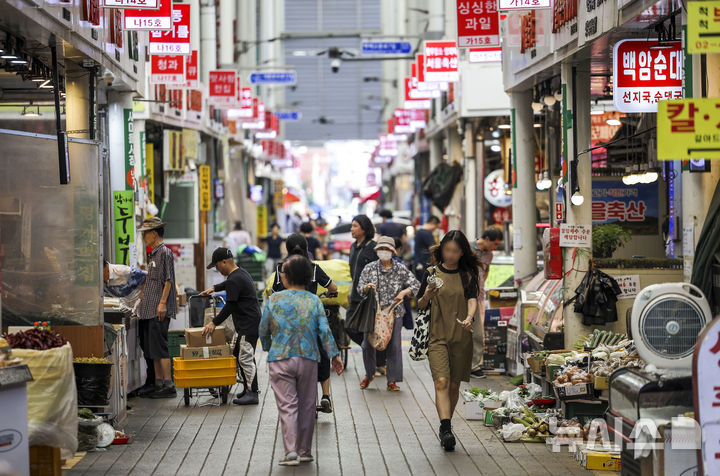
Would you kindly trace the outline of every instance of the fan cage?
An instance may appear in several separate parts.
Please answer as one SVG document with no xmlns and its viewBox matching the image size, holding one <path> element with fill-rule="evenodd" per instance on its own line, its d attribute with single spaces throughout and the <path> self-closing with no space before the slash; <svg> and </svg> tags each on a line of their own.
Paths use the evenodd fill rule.
<svg viewBox="0 0 720 476">
<path fill-rule="evenodd" d="M 681 297 L 666 296 L 650 303 L 644 309 L 639 325 L 641 335 L 649 350 L 662 357 L 676 359 L 681 359 L 693 353 L 698 336 L 705 324 L 705 320 L 702 310 L 693 302 Z M 674 335 L 668 332 L 666 326 L 669 321 L 677 321 L 680 330 Z"/>
</svg>

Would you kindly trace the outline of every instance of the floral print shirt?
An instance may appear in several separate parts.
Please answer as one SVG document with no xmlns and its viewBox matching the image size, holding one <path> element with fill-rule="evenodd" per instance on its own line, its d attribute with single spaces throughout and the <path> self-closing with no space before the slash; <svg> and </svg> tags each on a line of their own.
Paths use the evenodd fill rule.
<svg viewBox="0 0 720 476">
<path fill-rule="evenodd" d="M 392 261 L 392 265 L 389 269 L 385 269 L 382 265 L 380 259 L 368 264 L 361 273 L 357 288 L 360 293 L 364 294 L 364 288 L 369 284 L 375 284 L 380 304 L 383 308 L 394 302 L 394 298 L 402 291 L 406 289 L 411 289 L 411 295 L 416 295 L 420 287 L 420 283 L 411 271 L 403 264 L 396 261 Z M 395 310 L 396 319 L 404 316 L 405 312 L 404 306 L 398 306 Z"/>
<path fill-rule="evenodd" d="M 320 352 L 318 348 L 318 336 L 327 354 L 331 359 L 339 353 L 330 329 L 323 305 L 319 298 L 307 291 L 285 290 L 271 295 L 265 308 L 259 329 L 259 335 L 263 349 L 268 351 L 268 362 L 285 360 L 294 357 L 301 357 L 320 362 Z"/>
</svg>

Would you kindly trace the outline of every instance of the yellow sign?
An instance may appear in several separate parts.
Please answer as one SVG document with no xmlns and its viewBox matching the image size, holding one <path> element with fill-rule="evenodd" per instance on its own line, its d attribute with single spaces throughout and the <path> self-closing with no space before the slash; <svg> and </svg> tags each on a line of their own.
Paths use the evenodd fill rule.
<svg viewBox="0 0 720 476">
<path fill-rule="evenodd" d="M 276 210 L 282 210 L 284 203 L 283 188 L 284 190 L 284 181 L 280 179 L 273 180 L 273 205 Z"/>
<path fill-rule="evenodd" d="M 720 98 L 694 98 L 680 100 L 662 101 L 658 102 L 657 125 L 657 152 L 659 160 L 703 159 L 720 159 Z"/>
<path fill-rule="evenodd" d="M 148 192 L 148 196 L 150 203 L 154 203 L 154 149 L 152 144 L 146 144 L 145 147 L 145 174 L 147 181 Z"/>
<path fill-rule="evenodd" d="M 699 53 L 716 53 L 720 52 L 720 1 L 691 1 L 686 2 L 687 8 L 687 51 L 692 54 Z"/>
<path fill-rule="evenodd" d="M 211 207 L 211 187 L 210 170 L 210 166 L 207 165 L 199 166 L 200 199 L 200 211 L 209 211 Z"/>
<path fill-rule="evenodd" d="M 257 219 L 257 236 L 264 237 L 268 235 L 268 228 L 267 205 L 260 205 L 256 207 Z"/>
<path fill-rule="evenodd" d="M 200 142 L 200 135 L 199 131 L 191 129 L 183 129 L 182 134 L 182 140 L 183 154 L 185 159 L 192 159 L 197 160 L 198 156 L 198 145 Z"/>
</svg>

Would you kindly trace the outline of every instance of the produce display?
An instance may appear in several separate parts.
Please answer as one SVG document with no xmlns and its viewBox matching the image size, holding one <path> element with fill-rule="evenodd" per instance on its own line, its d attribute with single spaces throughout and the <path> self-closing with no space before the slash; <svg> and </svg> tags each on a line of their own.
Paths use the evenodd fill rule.
<svg viewBox="0 0 720 476">
<path fill-rule="evenodd" d="M 104 358 L 100 358 L 96 357 L 92 356 L 94 357 L 77 357 L 73 359 L 73 363 L 96 364 L 109 364 L 112 363 L 108 360 Z"/>
<path fill-rule="evenodd" d="M 512 421 L 517 424 L 521 424 L 526 427 L 522 434 L 520 441 L 527 442 L 544 442 L 545 438 L 552 436 L 549 431 L 550 428 L 548 423 L 543 421 L 539 418 L 530 410 L 527 407 L 523 409 L 524 417 L 513 417 Z"/>
<path fill-rule="evenodd" d="M 594 349 L 601 345 L 605 345 L 610 346 L 617 345 L 626 340 L 627 335 L 623 333 L 616 333 L 609 331 L 595 329 L 593 333 L 584 336 L 580 336 L 574 345 L 574 348 L 578 350 L 590 349 Z"/>
<path fill-rule="evenodd" d="M 608 377 L 617 369 L 629 367 L 642 367 L 645 365 L 644 361 L 637 359 L 613 359 L 605 361 L 596 361 L 591 364 L 591 373 L 597 377 Z"/>
<path fill-rule="evenodd" d="M 34 328 L 12 334 L 5 333 L 3 336 L 12 349 L 17 349 L 46 350 L 61 347 L 68 342 L 61 336 L 44 329 Z"/>
<path fill-rule="evenodd" d="M 571 366 L 564 369 L 556 378 L 552 383 L 557 387 L 562 387 L 591 382 L 592 378 L 590 374 L 576 366 Z"/>
</svg>

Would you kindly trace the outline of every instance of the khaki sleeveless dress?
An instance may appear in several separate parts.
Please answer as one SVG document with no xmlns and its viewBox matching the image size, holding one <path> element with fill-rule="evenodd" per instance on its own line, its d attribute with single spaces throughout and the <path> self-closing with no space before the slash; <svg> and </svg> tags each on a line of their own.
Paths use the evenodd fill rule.
<svg viewBox="0 0 720 476">
<path fill-rule="evenodd" d="M 472 332 L 465 331 L 457 320 L 463 321 L 468 316 L 468 307 L 461 276 L 459 272 L 449 272 L 437 266 L 436 273 L 444 282 L 437 296 L 432 300 L 428 354 L 428 358 L 433 379 L 447 378 L 452 382 L 469 381 L 473 354 Z"/>
</svg>

